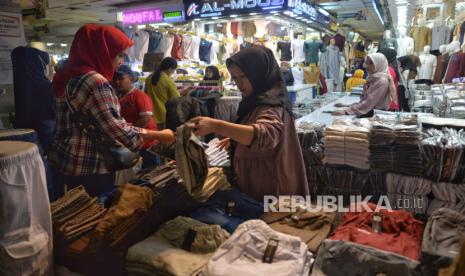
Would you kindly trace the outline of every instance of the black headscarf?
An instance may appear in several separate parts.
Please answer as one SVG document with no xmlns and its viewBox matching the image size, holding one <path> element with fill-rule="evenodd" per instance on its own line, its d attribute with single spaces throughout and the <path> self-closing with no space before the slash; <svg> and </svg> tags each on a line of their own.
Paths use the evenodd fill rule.
<svg viewBox="0 0 465 276">
<path fill-rule="evenodd" d="M 42 51 L 35 48 L 21 46 L 16 48 L 11 52 L 11 56 L 13 68 L 13 78 L 15 106 L 15 117 L 14 128 L 31 128 L 37 131 L 39 138 L 46 149 L 50 145 L 55 125 L 55 100 L 51 82 L 46 75 L 46 70 L 50 60 L 48 53 Z"/>
<path fill-rule="evenodd" d="M 221 76 L 219 71 L 217 67 L 215 66 L 207 66 L 205 70 L 205 75 L 203 80 L 212 80 L 217 81 L 221 79 Z M 211 70 L 213 74 L 213 76 L 209 78 L 208 76 L 207 78 L 206 72 L 207 70 Z"/>
<path fill-rule="evenodd" d="M 229 58 L 226 62 L 228 68 L 233 64 L 237 65 L 242 71 L 250 82 L 253 88 L 253 94 L 242 99 L 237 112 L 238 118 L 237 122 L 241 122 L 243 118 L 253 111 L 256 107 L 261 105 L 274 106 L 283 106 L 292 116 L 292 111 L 286 87 L 283 80 L 279 66 L 271 50 L 261 46 L 256 46 L 251 48 L 246 48 Z"/>
<path fill-rule="evenodd" d="M 400 79 L 400 73 L 398 67 L 397 54 L 396 50 L 389 48 L 382 48 L 378 50 L 378 52 L 383 54 L 386 58 L 388 62 L 389 66 L 391 66 L 394 70 L 397 76 L 398 80 Z"/>
</svg>

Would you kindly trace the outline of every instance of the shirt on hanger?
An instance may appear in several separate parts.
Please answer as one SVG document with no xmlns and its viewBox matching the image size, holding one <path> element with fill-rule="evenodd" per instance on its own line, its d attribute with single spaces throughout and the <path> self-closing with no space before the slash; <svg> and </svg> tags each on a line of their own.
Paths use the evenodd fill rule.
<svg viewBox="0 0 465 276">
<path fill-rule="evenodd" d="M 211 54 L 212 42 L 202 39 L 200 43 L 199 52 L 199 56 L 200 60 L 205 62 L 208 64 L 210 64 L 211 60 L 210 61 Z"/>
<path fill-rule="evenodd" d="M 432 39 L 431 50 L 438 50 L 442 44 L 443 45 L 444 45 L 449 43 L 450 29 L 448 26 L 444 25 L 439 25 L 441 26 L 433 26 L 432 31 Z"/>
<path fill-rule="evenodd" d="M 431 29 L 427 27 L 422 26 L 422 27 L 413 27 L 410 33 L 415 42 L 414 47 L 415 52 L 419 53 L 423 51 L 424 46 L 429 45 L 431 45 L 432 36 Z"/>
<path fill-rule="evenodd" d="M 218 41 L 214 40 L 213 39 L 210 54 L 210 58 L 211 64 L 218 64 L 218 57 L 220 49 L 220 46 Z"/>
<path fill-rule="evenodd" d="M 246 22 L 242 22 L 242 28 L 243 36 L 246 37 L 253 37 L 256 33 L 257 29 L 255 23 L 252 21 L 244 21 Z"/>
<path fill-rule="evenodd" d="M 289 42 L 283 41 L 279 41 L 277 44 L 277 51 L 280 52 L 281 52 L 281 61 L 290 61 L 292 58 L 291 47 L 291 43 Z"/>
<path fill-rule="evenodd" d="M 154 53 L 163 37 L 163 36 L 160 32 L 149 30 L 147 30 L 147 31 L 149 35 L 149 39 L 148 52 L 150 53 Z"/>
<path fill-rule="evenodd" d="M 183 36 L 183 44 L 182 42 L 183 50 L 183 58 L 188 60 L 192 59 L 191 53 L 192 51 L 192 36 L 188 35 L 184 35 L 186 36 Z"/>
<path fill-rule="evenodd" d="M 300 63 L 305 61 L 304 45 L 304 41 L 300 39 L 296 39 L 290 44 L 292 45 L 293 61 L 295 63 Z"/>
<path fill-rule="evenodd" d="M 192 39 L 192 44 L 191 51 L 190 55 L 192 60 L 196 61 L 200 61 L 199 53 L 200 49 L 201 38 L 196 36 L 193 36 Z"/>
<path fill-rule="evenodd" d="M 266 31 L 268 35 L 272 36 L 283 37 L 287 35 L 287 33 L 286 28 L 279 24 L 272 22 L 271 22 L 266 25 Z"/>
<path fill-rule="evenodd" d="M 174 36 L 170 34 L 163 34 L 163 37 L 157 49 L 156 50 L 157 53 L 163 53 L 163 57 L 169 57 L 171 56 L 171 52 L 174 40 Z"/>
<path fill-rule="evenodd" d="M 145 31 L 143 30 L 139 30 L 134 33 L 134 35 L 133 39 L 134 45 L 128 49 L 128 57 L 130 62 L 138 62 L 142 63 L 143 61 L 144 55 L 148 52 L 149 40 L 150 35 Z"/>
<path fill-rule="evenodd" d="M 305 41 L 304 46 L 305 57 L 305 61 L 308 63 L 318 63 L 319 61 L 319 52 L 325 52 L 325 47 L 323 43 L 324 42 L 317 40 L 319 41 Z"/>
<path fill-rule="evenodd" d="M 301 85 L 305 84 L 304 70 L 300 67 L 298 66 L 296 66 L 292 68 L 292 74 L 294 78 L 294 85 Z"/>
<path fill-rule="evenodd" d="M 267 35 L 268 35 L 267 29 L 268 21 L 262 20 L 256 20 L 255 23 L 256 31 L 255 35 L 258 37 L 263 37 Z"/>
<path fill-rule="evenodd" d="M 176 59 L 180 61 L 181 59 L 182 61 L 183 53 L 183 46 L 182 48 L 183 39 L 182 35 L 175 34 L 174 37 L 173 44 L 171 52 L 171 57 Z"/>
<path fill-rule="evenodd" d="M 408 55 L 408 50 L 409 48 L 413 49 L 414 47 L 414 42 L 413 38 L 409 37 L 403 37 L 405 38 L 401 38 L 397 39 L 398 48 L 397 53 L 397 57 L 400 57 Z"/>
<path fill-rule="evenodd" d="M 418 74 L 418 79 L 428 79 L 432 80 L 434 67 L 438 66 L 437 65 L 437 57 L 431 54 L 427 54 L 425 55 L 423 54 L 419 56 L 422 65 L 420 67 Z"/>
</svg>

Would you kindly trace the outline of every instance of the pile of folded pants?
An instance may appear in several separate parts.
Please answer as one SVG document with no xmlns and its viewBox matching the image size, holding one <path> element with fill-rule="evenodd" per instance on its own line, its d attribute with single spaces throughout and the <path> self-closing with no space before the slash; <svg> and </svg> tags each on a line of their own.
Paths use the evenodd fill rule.
<svg viewBox="0 0 465 276">
<path fill-rule="evenodd" d="M 130 181 L 131 184 L 142 186 L 164 186 L 168 182 L 173 179 L 177 179 L 176 170 L 176 166 L 172 163 L 167 163 L 167 164 L 153 168 L 147 169 L 139 172 L 135 179 Z"/>
<path fill-rule="evenodd" d="M 228 239 L 230 235 L 218 225 L 208 225 L 192 219 L 180 216 L 163 224 L 155 234 L 129 248 L 126 260 L 126 269 L 129 275 L 195 275 L 200 272 L 207 263 L 212 253 L 216 251 L 218 247 Z"/>
<path fill-rule="evenodd" d="M 423 170 L 422 158 L 420 144 L 420 133 L 418 130 L 418 126 L 414 125 L 391 124 L 379 122 L 373 122 L 370 137 L 370 161 L 371 169 L 375 171 L 387 172 L 391 172 L 415 176 L 422 176 Z"/>
<path fill-rule="evenodd" d="M 432 192 L 433 198 L 430 202 L 429 207 L 427 212 L 429 216 L 438 209 L 443 208 L 447 208 L 458 212 L 465 215 L 465 185 L 461 184 L 449 183 L 440 182 L 432 184 Z"/>
<path fill-rule="evenodd" d="M 308 211 L 304 210 L 298 210 L 295 212 L 267 212 L 262 218 L 273 230 L 290 235 L 300 237 L 303 242 L 306 243 L 310 252 L 316 253 L 320 245 L 329 235 L 331 231 L 332 225 L 335 222 L 336 214 L 331 212 L 325 212 L 323 209 L 324 206 L 314 206 L 316 208 Z"/>
<path fill-rule="evenodd" d="M 215 138 L 208 142 L 208 148 L 206 148 L 205 153 L 207 155 L 208 161 L 210 167 L 222 167 L 230 164 L 228 151 L 219 147 L 218 144 L 221 141 L 217 138 Z"/>
<path fill-rule="evenodd" d="M 198 137 L 193 134 L 191 129 L 185 125 L 183 125 L 177 128 L 176 134 L 175 157 L 178 171 L 181 178 L 188 193 L 191 194 L 196 188 L 201 188 L 205 181 L 208 171 L 208 163 L 204 148 Z"/>
<path fill-rule="evenodd" d="M 62 197 L 51 204 L 52 220 L 55 232 L 55 243 L 66 243 L 72 241 L 93 230 L 100 222 L 106 213 L 106 209 L 100 204 L 98 204 L 96 198 L 93 199 L 88 195 L 83 186 L 79 186 L 69 191 Z"/>
<path fill-rule="evenodd" d="M 196 201 L 200 202 L 204 202 L 208 200 L 216 191 L 222 191 L 227 190 L 232 188 L 228 181 L 227 177 L 222 168 L 208 168 L 208 174 L 206 178 L 205 182 L 201 189 L 197 189 L 193 192 L 192 196 Z"/>
<path fill-rule="evenodd" d="M 386 173 L 382 172 L 370 172 L 369 175 L 369 184 L 371 188 L 370 190 L 371 192 L 372 197 L 369 202 L 373 202 L 377 203 L 381 197 L 379 196 L 383 196 L 387 195 L 386 178 Z"/>
<path fill-rule="evenodd" d="M 454 182 L 461 183 L 465 176 L 464 163 L 463 163 L 465 156 L 464 152 L 465 144 L 465 134 L 463 130 L 458 130 L 447 128 L 442 129 L 442 130 L 431 128 L 424 132 L 421 144 L 422 146 L 422 152 L 424 161 L 425 175 L 434 181 Z"/>
<path fill-rule="evenodd" d="M 426 214 L 429 206 L 429 199 L 428 197 L 432 190 L 433 183 L 429 179 L 418 177 L 400 175 L 398 174 L 388 173 L 386 176 L 386 180 L 387 194 L 392 208 L 408 210 L 418 214 Z"/>
<path fill-rule="evenodd" d="M 238 226 L 246 220 L 257 219 L 263 215 L 263 209 L 264 211 L 263 203 L 258 202 L 236 189 L 230 189 L 232 190 L 218 191 L 211 197 L 197 210 L 190 216 L 199 221 L 209 224 L 214 224 L 219 225 L 230 233 L 233 233 Z"/>
<path fill-rule="evenodd" d="M 367 203 L 370 209 L 377 212 L 370 212 L 359 206 L 362 210 L 361 212 L 351 212 L 345 213 L 340 223 L 330 239 L 350 241 L 384 250 L 402 255 L 415 260 L 419 260 L 422 235 L 424 226 L 422 222 L 416 220 L 410 212 L 403 210 L 392 210 L 381 208 L 375 204 Z M 374 221 L 374 214 L 381 217 L 381 221 Z"/>
<path fill-rule="evenodd" d="M 416 261 L 400 255 L 375 248 L 347 241 L 339 240 L 334 240 L 326 239 L 321 245 L 316 259 L 313 266 L 311 276 L 347 276 L 370 275 L 385 275 L 408 276 L 413 275 L 415 268 L 420 264 Z"/>
<path fill-rule="evenodd" d="M 425 227 L 422 244 L 422 253 L 421 258 L 423 275 L 437 275 L 438 270 L 451 264 L 454 258 L 459 254 L 461 245 L 465 240 L 465 216 L 452 210 L 445 208 L 440 208 L 433 213 L 429 218 Z"/>
<path fill-rule="evenodd" d="M 369 129 L 364 127 L 344 125 L 333 125 L 325 129 L 325 142 L 324 162 L 325 164 L 340 165 L 345 165 L 363 170 L 367 170 L 370 168 L 369 159 Z"/>
<path fill-rule="evenodd" d="M 317 168 L 323 166 L 324 148 L 323 140 L 324 136 L 324 126 L 318 123 L 313 123 L 303 121 L 305 122 L 300 122 L 297 128 L 297 132 L 304 160 L 306 170 L 310 193 L 314 197 L 317 193 L 317 184 L 320 180 L 319 175 L 319 170 Z"/>
<path fill-rule="evenodd" d="M 214 118 L 219 119 L 230 122 L 235 122 L 237 118 L 237 111 L 240 103 L 242 99 L 242 97 L 222 97 L 217 100 L 217 103 L 214 112 Z"/>
<path fill-rule="evenodd" d="M 355 171 L 355 170 L 344 168 L 340 168 L 326 167 L 322 175 L 322 181 L 319 183 L 318 192 L 319 195 L 323 195 L 342 196 L 345 204 L 344 205 L 348 204 L 351 196 L 360 196 L 364 197 L 372 194 L 371 188 L 369 182 L 368 173 Z"/>
<path fill-rule="evenodd" d="M 313 260 L 312 255 L 308 250 L 306 244 L 302 242 L 299 238 L 277 232 L 272 229 L 264 222 L 260 220 L 252 220 L 241 224 L 230 238 L 219 247 L 210 259 L 202 273 L 207 276 L 250 275 L 308 275 Z M 276 246 L 273 254 L 268 255 L 270 262 L 263 262 L 265 251 L 270 251 L 271 246 Z"/>
</svg>

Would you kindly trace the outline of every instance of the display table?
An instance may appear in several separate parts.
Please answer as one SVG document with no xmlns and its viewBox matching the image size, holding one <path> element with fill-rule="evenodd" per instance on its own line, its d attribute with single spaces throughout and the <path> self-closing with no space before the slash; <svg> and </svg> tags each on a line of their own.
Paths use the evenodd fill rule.
<svg viewBox="0 0 465 276">
<path fill-rule="evenodd" d="M 292 103 L 299 102 L 301 102 L 314 98 L 314 96 L 312 92 L 313 90 L 312 88 L 316 86 L 315 84 L 301 84 L 299 85 L 287 86 L 288 93 Z"/>
<path fill-rule="evenodd" d="M 327 111 L 333 111 L 337 109 L 334 105 L 338 103 L 346 104 L 347 105 L 352 104 L 357 102 L 361 99 L 360 98 L 356 96 L 345 96 L 343 97 L 338 99 L 333 102 L 326 105 L 301 118 L 296 121 L 296 125 L 297 125 L 302 121 L 313 122 L 317 122 L 325 125 L 328 126 L 332 124 L 334 116 L 330 113 L 324 112 Z M 355 116 L 351 116 L 349 117 L 353 117 Z"/>
</svg>

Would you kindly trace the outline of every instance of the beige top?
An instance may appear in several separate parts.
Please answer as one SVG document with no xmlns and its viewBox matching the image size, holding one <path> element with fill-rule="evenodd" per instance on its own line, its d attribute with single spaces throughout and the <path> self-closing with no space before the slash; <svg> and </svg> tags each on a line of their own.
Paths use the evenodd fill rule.
<svg viewBox="0 0 465 276">
<path fill-rule="evenodd" d="M 236 148 L 234 162 L 235 170 L 238 177 L 238 184 L 241 191 L 263 203 L 263 196 L 268 195 L 276 196 L 281 195 L 298 195 L 305 196 L 309 194 L 306 174 L 303 157 L 293 119 L 282 107 L 259 106 L 244 119 L 240 124 L 251 125 L 255 128 L 255 136 L 250 146 L 246 146 L 238 144 Z"/>
</svg>

